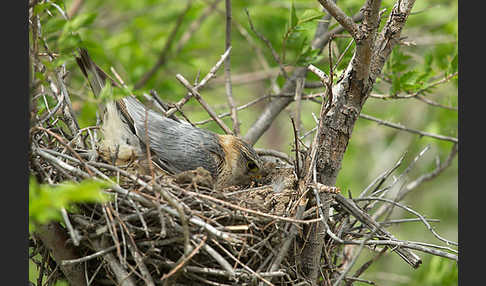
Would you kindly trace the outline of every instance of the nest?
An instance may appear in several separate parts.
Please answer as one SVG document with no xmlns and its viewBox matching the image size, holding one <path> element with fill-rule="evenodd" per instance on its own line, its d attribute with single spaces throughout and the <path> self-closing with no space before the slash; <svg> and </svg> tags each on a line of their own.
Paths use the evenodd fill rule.
<svg viewBox="0 0 486 286">
<path fill-rule="evenodd" d="M 302 226 L 312 220 L 305 217 L 294 219 L 301 195 L 298 190 L 293 167 L 282 163 L 268 160 L 267 167 L 274 170 L 259 182 L 245 188 L 232 187 L 221 190 L 214 190 L 210 173 L 201 168 L 171 176 L 157 171 L 149 175 L 139 173 L 133 167 L 137 162 L 123 166 L 115 166 L 103 160 L 96 151 L 97 126 L 77 130 L 74 137 L 65 130 L 46 123 L 64 121 L 68 127 L 76 119 L 60 112 L 48 120 L 39 120 L 31 128 L 31 141 L 30 172 L 42 183 L 58 184 L 67 180 L 78 181 L 89 178 L 97 178 L 112 181 L 112 187 L 105 190 L 114 199 L 105 203 L 78 203 L 76 212 L 66 214 L 64 225 L 55 226 L 66 233 L 68 245 L 74 248 L 78 258 L 50 262 L 67 267 L 71 266 L 85 273 L 92 285 L 119 285 L 121 280 L 128 285 L 150 285 L 168 282 L 185 285 L 253 285 L 259 283 L 281 285 L 293 285 L 302 280 L 299 274 L 298 259 L 289 250 Z M 36 248 L 48 247 L 43 239 L 36 239 L 35 244 Z M 307 217 L 315 216 L 315 212 L 308 212 Z M 51 272 L 57 267 L 51 267 Z"/>
</svg>

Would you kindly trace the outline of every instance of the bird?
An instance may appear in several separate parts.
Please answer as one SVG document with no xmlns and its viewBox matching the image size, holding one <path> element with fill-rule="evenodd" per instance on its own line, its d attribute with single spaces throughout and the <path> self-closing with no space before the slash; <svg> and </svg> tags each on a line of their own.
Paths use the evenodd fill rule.
<svg viewBox="0 0 486 286">
<path fill-rule="evenodd" d="M 201 167 L 208 171 L 214 181 L 214 187 L 220 189 L 232 186 L 239 186 L 248 185 L 253 180 L 260 178 L 265 175 L 264 163 L 252 146 L 237 136 L 231 135 L 223 135 L 204 129 L 196 127 L 182 120 L 175 120 L 148 108 L 131 94 L 121 98 L 110 99 L 105 103 L 102 120 L 101 132 L 104 136 L 98 147 L 99 152 L 102 158 L 120 163 L 148 157 L 147 147 L 150 151 L 152 163 L 169 174 L 174 174 L 197 169 Z M 94 95 L 99 96 L 106 84 L 120 86 L 92 60 L 85 48 L 79 48 L 75 59 L 82 73 L 87 80 Z"/>
</svg>

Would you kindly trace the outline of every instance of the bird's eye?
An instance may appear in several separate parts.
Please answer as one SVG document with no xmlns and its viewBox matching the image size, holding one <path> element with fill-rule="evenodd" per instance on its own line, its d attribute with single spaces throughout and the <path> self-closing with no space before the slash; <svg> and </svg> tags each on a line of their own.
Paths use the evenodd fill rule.
<svg viewBox="0 0 486 286">
<path fill-rule="evenodd" d="M 258 170 L 258 168 L 256 164 L 252 161 L 248 161 L 247 164 L 248 169 L 251 171 L 253 171 L 253 172 Z"/>
</svg>

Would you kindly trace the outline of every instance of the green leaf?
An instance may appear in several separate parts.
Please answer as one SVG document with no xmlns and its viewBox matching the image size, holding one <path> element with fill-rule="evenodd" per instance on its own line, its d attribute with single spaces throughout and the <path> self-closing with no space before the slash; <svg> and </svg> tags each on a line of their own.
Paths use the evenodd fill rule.
<svg viewBox="0 0 486 286">
<path fill-rule="evenodd" d="M 430 72 L 432 70 L 432 66 L 434 59 L 434 58 L 433 54 L 429 53 L 427 53 L 424 58 L 424 68 L 426 72 Z"/>
<path fill-rule="evenodd" d="M 46 80 L 46 78 L 44 74 L 44 73 L 37 71 L 35 73 L 35 78 L 40 80 L 43 84 Z"/>
<path fill-rule="evenodd" d="M 38 184 L 33 176 L 29 183 L 29 231 L 33 231 L 36 224 L 43 224 L 53 220 L 60 220 L 62 216 L 60 212 L 62 208 L 69 208 L 73 203 L 86 202 L 105 202 L 109 200 L 109 196 L 101 192 L 104 188 L 110 187 L 109 183 L 102 181 L 86 180 L 79 183 L 73 182 L 66 182 L 58 185 Z"/>
<path fill-rule="evenodd" d="M 316 19 L 322 18 L 322 17 L 327 14 L 325 13 L 324 12 L 312 9 L 306 9 L 301 16 L 299 23 L 300 24 L 306 23 L 312 21 Z"/>
<path fill-rule="evenodd" d="M 64 280 L 59 280 L 58 282 L 57 280 L 54 286 L 69 286 L 68 282 Z"/>
<path fill-rule="evenodd" d="M 66 26 L 66 29 L 70 31 L 75 32 L 79 29 L 83 27 L 87 26 L 94 22 L 97 16 L 97 13 L 93 12 L 91 13 L 83 13 L 78 15 L 74 18 L 70 20 Z"/>
<path fill-rule="evenodd" d="M 432 77 L 433 73 L 429 71 L 421 73 L 416 77 L 415 82 L 415 83 L 417 86 L 415 90 L 423 89 L 424 91 L 422 92 L 425 92 L 428 84 L 428 80 Z"/>
<path fill-rule="evenodd" d="M 97 15 L 96 13 L 83 13 L 74 18 L 70 20 L 65 22 L 62 28 L 62 32 L 57 42 L 61 50 L 72 50 L 82 44 L 82 40 L 78 33 L 80 28 L 87 26 L 92 23 L 95 19 Z"/>
<path fill-rule="evenodd" d="M 82 128 L 95 125 L 96 123 L 96 119 L 95 121 L 96 116 L 96 112 L 98 107 L 97 103 L 93 101 L 85 101 L 81 109 L 80 116 L 79 114 L 78 121 L 81 128 Z"/>
<path fill-rule="evenodd" d="M 409 71 L 408 71 L 401 76 L 400 78 L 400 82 L 403 83 L 411 82 L 414 77 L 418 74 L 417 71 L 413 70 Z"/>
<path fill-rule="evenodd" d="M 298 16 L 297 18 L 295 7 L 294 5 L 294 1 L 292 0 L 291 3 L 290 10 L 289 27 L 291 29 L 292 29 L 296 27 L 299 21 Z"/>
<path fill-rule="evenodd" d="M 308 66 L 309 64 L 313 64 L 322 60 L 325 56 L 317 50 L 312 49 L 310 46 L 305 46 L 305 47 L 299 55 L 297 59 L 296 64 L 298 66 Z"/>
<path fill-rule="evenodd" d="M 392 83 L 390 89 L 390 93 L 391 95 L 395 95 L 398 94 L 401 89 L 401 82 L 399 77 L 394 75 L 392 75 L 391 78 Z"/>
<path fill-rule="evenodd" d="M 448 69 L 451 62 L 452 58 L 451 56 L 456 54 L 457 48 L 454 42 L 454 44 L 444 43 L 446 44 L 439 44 L 434 47 L 434 59 L 437 66 L 442 70 L 446 70 Z"/>
<path fill-rule="evenodd" d="M 115 87 L 117 86 L 113 87 L 113 99 L 119 99 L 132 94 L 138 95 L 139 91 L 133 91 L 133 87 L 132 86 L 122 87 Z M 142 93 L 140 90 L 140 94 Z"/>
<path fill-rule="evenodd" d="M 57 57 L 57 59 L 56 57 L 52 63 L 54 67 L 58 67 L 66 63 L 67 62 L 72 60 L 72 56 L 67 54 L 62 54 Z"/>
<path fill-rule="evenodd" d="M 47 10 L 47 8 L 51 6 L 51 4 L 46 2 L 38 4 L 36 4 L 33 9 L 34 13 L 35 14 L 39 14 L 45 10 Z"/>
<path fill-rule="evenodd" d="M 448 286 L 457 285 L 458 274 L 458 270 L 457 263 L 446 259 L 434 256 L 430 261 L 426 268 L 421 271 L 422 276 L 421 280 L 425 285 L 438 286 Z"/>
<path fill-rule="evenodd" d="M 399 47 L 397 47 L 393 49 L 390 59 L 392 72 L 397 73 L 402 72 L 406 70 L 408 66 L 408 62 L 407 62 L 410 58 L 410 56 L 404 54 L 400 51 Z"/>
<path fill-rule="evenodd" d="M 58 33 L 58 32 L 63 30 L 67 22 L 62 18 L 50 18 L 43 26 L 43 33 L 47 35 L 50 35 L 54 33 Z"/>
</svg>

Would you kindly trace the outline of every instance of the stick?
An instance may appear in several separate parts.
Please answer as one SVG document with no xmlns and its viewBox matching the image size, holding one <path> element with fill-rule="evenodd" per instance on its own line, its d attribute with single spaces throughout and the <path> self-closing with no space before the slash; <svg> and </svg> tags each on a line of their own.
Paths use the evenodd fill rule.
<svg viewBox="0 0 486 286">
<path fill-rule="evenodd" d="M 155 74 L 158 69 L 166 63 L 170 49 L 174 41 L 176 35 L 179 29 L 182 25 L 184 19 L 190 9 L 192 5 L 192 0 L 188 0 L 186 6 L 179 16 L 174 27 L 169 35 L 159 56 L 156 62 L 152 68 L 140 78 L 140 80 L 134 85 L 134 89 L 139 89 Z"/>
<path fill-rule="evenodd" d="M 204 236 L 202 240 L 191 252 L 188 256 L 187 256 L 178 264 L 168 273 L 163 275 L 160 280 L 162 281 L 167 279 L 169 278 L 181 269 L 194 255 L 198 253 L 202 246 L 205 245 L 207 238 L 207 236 Z"/>
<path fill-rule="evenodd" d="M 210 79 L 214 77 L 217 71 L 221 66 L 226 58 L 229 54 L 231 50 L 230 46 L 221 57 L 219 61 L 215 64 L 204 78 L 200 81 L 198 85 L 195 86 L 195 89 L 198 90 L 204 86 Z M 186 103 L 193 95 L 192 93 L 188 93 L 185 97 L 175 104 L 177 106 L 175 107 L 170 109 L 166 112 L 165 116 L 169 117 Z"/>
<path fill-rule="evenodd" d="M 233 96 L 232 92 L 231 73 L 231 65 L 230 56 L 228 55 L 224 61 L 225 81 L 225 86 L 226 94 L 230 108 L 231 112 L 231 117 L 233 121 L 233 127 L 234 133 L 237 137 L 240 133 L 239 124 Z M 226 16 L 226 24 L 225 45 L 225 49 L 231 48 L 231 22 L 232 18 L 231 0 L 225 0 Z"/>
<path fill-rule="evenodd" d="M 191 93 L 208 113 L 225 132 L 227 134 L 228 134 L 232 135 L 233 133 L 226 125 L 221 119 L 219 119 L 217 115 L 208 104 L 204 101 L 199 93 L 182 75 L 178 74 L 177 73 L 176 77 Z"/>
<path fill-rule="evenodd" d="M 347 199 L 339 194 L 334 196 L 335 200 L 343 206 L 348 212 L 354 216 L 361 222 L 368 226 L 371 229 L 378 229 L 377 233 L 391 238 L 392 239 L 396 239 L 389 232 L 385 230 L 375 221 L 366 213 L 359 209 L 356 205 L 352 200 Z M 401 248 L 396 248 L 395 250 L 399 256 L 403 259 L 414 268 L 417 268 L 422 262 L 419 256 L 408 250 Z"/>
<path fill-rule="evenodd" d="M 451 142 L 456 143 L 458 143 L 458 139 L 454 137 L 439 135 L 414 129 L 409 128 L 402 125 L 383 120 L 361 113 L 360 113 L 359 117 L 368 120 L 374 121 L 382 125 L 390 127 L 408 132 L 418 134 L 422 136 L 432 137 L 433 138 L 437 139 Z"/>
</svg>

